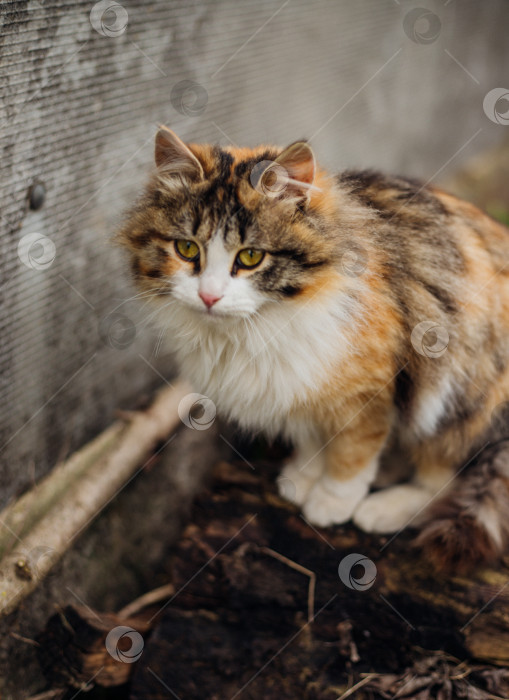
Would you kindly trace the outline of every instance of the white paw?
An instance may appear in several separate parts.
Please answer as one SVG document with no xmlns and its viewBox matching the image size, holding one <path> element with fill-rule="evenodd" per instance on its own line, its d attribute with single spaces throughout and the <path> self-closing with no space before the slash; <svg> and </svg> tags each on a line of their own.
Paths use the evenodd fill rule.
<svg viewBox="0 0 509 700">
<path fill-rule="evenodd" d="M 330 525 L 343 523 L 351 519 L 355 509 L 367 492 L 368 486 L 364 483 L 357 481 L 353 485 L 352 481 L 343 484 L 328 477 L 323 477 L 316 482 L 310 491 L 303 508 L 303 515 L 309 522 L 318 526 L 325 527 Z M 344 484 L 344 494 L 340 493 Z"/>
<path fill-rule="evenodd" d="M 322 474 L 324 466 L 322 453 L 311 444 L 302 449 L 297 451 L 295 456 L 283 469 L 277 480 L 278 489 L 281 496 L 287 500 L 297 505 L 301 506 L 304 502 L 309 492 L 313 485 Z"/>
<path fill-rule="evenodd" d="M 278 490 L 280 495 L 285 499 L 297 505 L 301 506 L 305 500 L 316 479 L 309 474 L 304 470 L 300 471 L 298 465 L 294 463 L 289 463 L 282 471 L 280 475 L 277 479 Z"/>
<path fill-rule="evenodd" d="M 370 495 L 359 505 L 354 514 L 353 519 L 355 524 L 364 531 L 388 534 L 402 529 L 414 521 L 416 515 L 430 502 L 432 495 L 430 491 L 420 486 L 409 484 L 404 484 L 376 492 Z"/>
</svg>

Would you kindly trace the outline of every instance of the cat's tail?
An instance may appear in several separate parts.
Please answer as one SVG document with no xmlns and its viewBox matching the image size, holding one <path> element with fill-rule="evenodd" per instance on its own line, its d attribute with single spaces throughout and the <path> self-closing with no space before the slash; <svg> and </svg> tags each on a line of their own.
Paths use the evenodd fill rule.
<svg viewBox="0 0 509 700">
<path fill-rule="evenodd" d="M 421 523 L 421 531 L 414 543 L 424 550 L 424 556 L 438 569 L 449 572 L 465 572 L 479 565 L 493 563 L 509 550 L 509 439 L 504 439 L 485 448 L 470 467 L 455 480 L 450 491 L 427 510 Z"/>
</svg>

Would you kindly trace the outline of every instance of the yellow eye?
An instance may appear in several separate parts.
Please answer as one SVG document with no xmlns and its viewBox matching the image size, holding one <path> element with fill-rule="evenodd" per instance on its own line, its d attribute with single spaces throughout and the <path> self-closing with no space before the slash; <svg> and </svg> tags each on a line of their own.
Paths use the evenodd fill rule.
<svg viewBox="0 0 509 700">
<path fill-rule="evenodd" d="M 243 249 L 238 253 L 237 258 L 237 263 L 242 267 L 248 268 L 252 268 L 260 264 L 263 259 L 265 254 L 264 251 L 259 250 L 255 249 Z"/>
<path fill-rule="evenodd" d="M 175 243 L 175 248 L 178 254 L 183 258 L 188 261 L 192 261 L 197 259 L 199 255 L 199 249 L 198 245 L 194 242 L 189 240 L 176 240 Z"/>
</svg>

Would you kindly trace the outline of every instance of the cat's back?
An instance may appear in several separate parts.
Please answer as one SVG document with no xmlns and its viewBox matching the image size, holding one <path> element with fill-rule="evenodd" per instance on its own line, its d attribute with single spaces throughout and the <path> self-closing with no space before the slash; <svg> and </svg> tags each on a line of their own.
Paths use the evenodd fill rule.
<svg viewBox="0 0 509 700">
<path fill-rule="evenodd" d="M 373 244 L 388 252 L 393 263 L 398 262 L 409 271 L 427 271 L 429 276 L 435 272 L 439 277 L 441 272 L 454 273 L 460 276 L 481 277 L 485 274 L 501 276 L 499 280 L 503 286 L 509 274 L 509 229 L 472 204 L 438 188 L 411 178 L 389 175 L 373 170 L 349 170 L 337 176 L 339 186 L 373 213 L 375 218 L 369 238 Z"/>
<path fill-rule="evenodd" d="M 488 238 L 494 237 L 509 247 L 509 229 L 472 204 L 440 188 L 414 178 L 389 174 L 371 169 L 366 170 L 347 170 L 337 175 L 337 181 L 344 190 L 374 211 L 381 220 L 388 221 L 410 227 L 418 223 L 443 223 L 446 218 L 463 218 L 478 233 L 483 231 Z"/>
</svg>

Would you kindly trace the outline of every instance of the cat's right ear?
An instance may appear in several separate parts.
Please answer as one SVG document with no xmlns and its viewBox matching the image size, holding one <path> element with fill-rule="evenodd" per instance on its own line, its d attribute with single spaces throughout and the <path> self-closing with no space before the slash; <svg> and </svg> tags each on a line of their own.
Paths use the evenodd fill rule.
<svg viewBox="0 0 509 700">
<path fill-rule="evenodd" d="M 195 179 L 203 179 L 204 175 L 203 167 L 198 159 L 184 142 L 171 130 L 164 126 L 160 126 L 155 139 L 155 159 L 156 165 L 161 172 L 165 174 L 178 174 Z"/>
<path fill-rule="evenodd" d="M 266 166 L 254 188 L 271 197 L 306 202 L 309 198 L 311 189 L 318 189 L 313 185 L 316 169 L 314 153 L 307 142 L 301 141 L 288 146 L 273 162 L 267 161 L 262 161 L 261 166 Z"/>
</svg>

